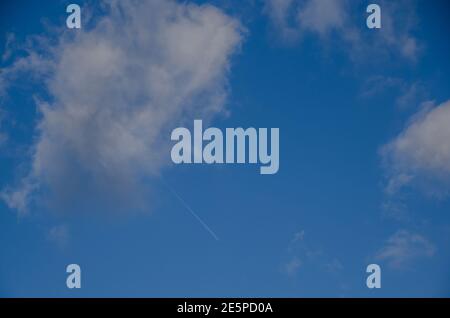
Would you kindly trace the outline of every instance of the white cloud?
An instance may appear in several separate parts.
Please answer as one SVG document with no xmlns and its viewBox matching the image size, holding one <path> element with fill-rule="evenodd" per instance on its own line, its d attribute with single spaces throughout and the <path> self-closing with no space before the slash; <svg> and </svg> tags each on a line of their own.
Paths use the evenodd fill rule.
<svg viewBox="0 0 450 318">
<path fill-rule="evenodd" d="M 300 268 L 302 264 L 302 261 L 296 257 L 294 257 L 294 258 L 284 265 L 284 270 L 288 275 L 292 276 L 296 274 Z"/>
<path fill-rule="evenodd" d="M 0 197 L 7 205 L 11 209 L 17 210 L 17 211 L 21 217 L 26 213 L 28 205 L 31 199 L 31 196 L 36 187 L 35 183 L 30 182 L 25 178 L 21 183 L 20 187 L 16 189 L 8 187 L 0 192 Z"/>
<path fill-rule="evenodd" d="M 450 181 L 450 100 L 436 107 L 432 107 L 428 104 L 424 109 L 412 117 L 405 129 L 393 140 L 386 145 L 382 147 L 381 152 L 388 175 L 388 183 L 386 189 L 387 193 L 392 195 L 396 193 L 401 189 L 408 185 L 419 185 L 423 189 L 431 193 L 443 195 L 447 194 Z"/>
<path fill-rule="evenodd" d="M 404 1 L 382 1 L 380 4 L 382 8 L 382 27 L 379 34 L 380 35 L 379 42 L 386 47 L 397 52 L 404 57 L 412 61 L 416 60 L 421 49 L 421 47 L 413 34 L 413 31 L 417 24 L 417 18 L 415 12 L 416 8 L 415 1 Z"/>
<path fill-rule="evenodd" d="M 408 85 L 404 84 L 401 90 L 401 94 L 397 97 L 396 102 L 397 107 L 401 109 L 411 108 L 417 106 L 419 100 L 424 100 L 426 95 L 427 95 L 426 90 L 423 85 L 419 82 L 414 82 Z"/>
<path fill-rule="evenodd" d="M 166 162 L 169 130 L 194 116 L 207 119 L 224 111 L 224 104 L 227 93 L 227 77 L 230 67 L 230 59 L 242 43 L 244 31 L 240 23 L 213 6 L 158 0 L 140 1 L 103 1 L 107 13 L 92 26 L 75 31 L 66 29 L 60 36 L 57 44 L 46 45 L 46 55 L 30 50 L 28 57 L 17 61 L 0 79 L 12 78 L 22 71 L 41 74 L 51 99 L 38 101 L 38 105 L 42 118 L 37 126 L 38 137 L 33 149 L 31 173 L 25 178 L 25 185 L 15 191 L 9 190 L 1 195 L 12 208 L 24 209 L 27 205 L 28 194 L 37 188 L 49 190 L 59 201 L 80 203 L 86 197 L 115 202 L 110 206 L 117 207 L 117 202 L 124 202 L 127 209 L 131 202 L 138 203 L 143 179 L 157 175 Z"/>
<path fill-rule="evenodd" d="M 264 8 L 264 12 L 270 19 L 276 30 L 284 40 L 292 41 L 297 39 L 302 33 L 307 31 L 317 33 L 322 36 L 334 29 L 342 28 L 347 18 L 345 11 L 346 2 L 342 0 L 310 0 L 306 1 L 290 0 L 266 0 Z"/>
<path fill-rule="evenodd" d="M 69 239 L 69 232 L 67 226 L 63 224 L 64 225 L 58 225 L 51 227 L 47 235 L 48 240 L 54 242 L 57 246 L 61 248 L 65 248 L 68 243 Z"/>
<path fill-rule="evenodd" d="M 295 40 L 298 35 L 298 31 L 296 25 L 293 25 L 291 20 L 294 19 L 291 14 L 293 5 L 295 4 L 295 0 L 270 0 L 265 2 L 264 13 L 270 17 L 271 21 L 283 39 L 289 41 Z"/>
<path fill-rule="evenodd" d="M 16 41 L 15 34 L 13 33 L 7 33 L 6 35 L 6 39 L 2 56 L 1 57 L 1 61 L 4 62 L 8 60 L 11 56 L 14 50 L 15 43 Z"/>
<path fill-rule="evenodd" d="M 361 97 L 370 98 L 380 96 L 387 93 L 393 93 L 396 95 L 395 100 L 395 105 L 401 110 L 413 109 L 421 104 L 421 102 L 427 98 L 428 92 L 424 84 L 420 81 L 407 81 L 401 78 L 388 76 L 377 75 L 369 77 L 365 80 L 362 86 Z"/>
<path fill-rule="evenodd" d="M 339 260 L 340 259 L 335 258 L 330 261 L 330 262 L 325 265 L 326 270 L 331 273 L 337 273 L 343 270 L 344 268 L 342 264 Z"/>
<path fill-rule="evenodd" d="M 318 33 L 323 36 L 330 31 L 343 28 L 347 20 L 347 13 L 346 15 L 347 6 L 345 1 L 337 0 L 314 0 L 312 1 L 308 1 L 302 6 L 299 9 L 297 18 L 299 24 L 303 29 Z"/>
<path fill-rule="evenodd" d="M 263 9 L 266 14 L 268 14 L 277 27 L 287 27 L 286 23 L 289 15 L 289 12 L 295 0 L 270 0 L 266 1 L 264 9 Z"/>
<path fill-rule="evenodd" d="M 4 124 L 5 112 L 0 107 L 0 147 L 4 145 L 8 140 L 8 135 L 4 130 Z"/>
<path fill-rule="evenodd" d="M 295 233 L 293 239 L 292 239 L 290 244 L 292 245 L 296 245 L 295 244 L 304 240 L 305 232 L 306 231 L 302 230 L 300 231 Z"/>
<path fill-rule="evenodd" d="M 427 239 L 419 234 L 411 233 L 405 230 L 399 230 L 387 240 L 386 244 L 375 256 L 376 259 L 386 261 L 388 265 L 394 268 L 401 268 L 407 266 L 411 262 L 424 257 L 432 257 L 436 250 L 433 244 Z"/>
<path fill-rule="evenodd" d="M 328 41 L 336 38 L 341 40 L 352 58 L 362 57 L 366 63 L 369 55 L 371 61 L 376 58 L 394 53 L 412 61 L 416 60 L 421 48 L 413 33 L 416 24 L 415 7 L 414 3 L 410 1 L 382 1 L 378 3 L 382 10 L 382 28 L 377 30 L 367 30 L 365 19 L 368 15 L 364 6 L 353 1 L 343 0 L 267 0 L 263 11 L 269 18 L 276 31 L 281 35 L 281 39 L 290 41 L 299 39 L 305 34 L 311 33 L 319 36 L 322 41 Z"/>
<path fill-rule="evenodd" d="M 407 206 L 403 199 L 401 198 L 393 198 L 395 199 L 389 198 L 391 199 L 384 199 L 381 205 L 382 213 L 383 217 L 389 218 L 392 219 L 399 221 L 404 222 L 410 221 L 410 216 L 408 212 Z"/>
<path fill-rule="evenodd" d="M 318 268 L 330 274 L 335 274 L 343 270 L 344 267 L 337 257 L 331 259 L 320 249 L 310 246 L 305 238 L 305 230 L 300 230 L 294 234 L 287 247 L 288 257 L 287 261 L 282 266 L 282 271 L 289 276 L 295 276 L 301 268 L 307 271 Z"/>
</svg>

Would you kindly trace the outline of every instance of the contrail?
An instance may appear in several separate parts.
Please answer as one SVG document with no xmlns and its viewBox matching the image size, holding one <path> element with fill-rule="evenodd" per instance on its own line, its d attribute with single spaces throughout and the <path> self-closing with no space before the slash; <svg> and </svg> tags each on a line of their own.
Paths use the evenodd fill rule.
<svg viewBox="0 0 450 318">
<path fill-rule="evenodd" d="M 167 184 L 161 176 L 161 178 L 160 176 L 162 182 L 167 188 L 180 202 L 190 213 L 203 227 L 214 239 L 218 241 L 219 239 L 218 237 L 210 227 L 195 213 L 192 209 L 183 199 L 174 189 Z"/>
</svg>

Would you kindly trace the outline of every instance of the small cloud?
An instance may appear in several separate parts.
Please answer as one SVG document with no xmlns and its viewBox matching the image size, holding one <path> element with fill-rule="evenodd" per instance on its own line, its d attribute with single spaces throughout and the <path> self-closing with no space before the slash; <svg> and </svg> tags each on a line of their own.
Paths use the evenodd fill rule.
<svg viewBox="0 0 450 318">
<path fill-rule="evenodd" d="M 321 250 L 309 245 L 305 238 L 305 230 L 300 230 L 294 234 L 290 241 L 287 250 L 288 256 L 288 261 L 283 264 L 283 272 L 291 276 L 292 276 L 298 272 L 300 268 L 304 268 L 307 270 L 314 268 L 319 268 L 328 273 L 337 273 L 343 269 L 342 263 L 336 258 L 330 258 Z"/>
<path fill-rule="evenodd" d="M 288 246 L 287 250 L 291 253 L 300 252 L 306 255 L 309 254 L 309 249 L 306 242 L 305 241 L 305 230 L 301 230 L 293 234 L 292 238 L 289 243 Z"/>
<path fill-rule="evenodd" d="M 344 268 L 341 262 L 336 258 L 335 257 L 332 261 L 326 264 L 325 265 L 326 270 L 331 273 L 336 273 L 344 269 Z"/>
<path fill-rule="evenodd" d="M 410 58 L 411 59 L 415 59 L 418 53 L 419 49 L 416 39 L 411 37 L 407 37 L 403 40 L 402 47 L 402 51 L 403 55 Z"/>
<path fill-rule="evenodd" d="M 385 246 L 376 253 L 375 258 L 382 261 L 386 261 L 391 268 L 402 268 L 410 264 L 409 263 L 418 259 L 432 257 L 435 253 L 435 247 L 430 241 L 423 236 L 403 230 L 399 230 L 387 240 Z"/>
<path fill-rule="evenodd" d="M 15 34 L 13 33 L 7 33 L 6 36 L 6 42 L 5 42 L 3 54 L 2 53 L 1 60 L 2 62 L 6 62 L 11 57 L 13 52 L 15 48 L 16 40 Z"/>
<path fill-rule="evenodd" d="M 368 78 L 363 82 L 361 96 L 366 98 L 373 97 L 380 94 L 384 93 L 393 89 L 397 89 L 401 88 L 404 84 L 404 80 L 396 77 L 384 76 L 380 75 L 376 75 Z"/>
<path fill-rule="evenodd" d="M 276 31 L 281 37 L 284 41 L 291 42 L 296 40 L 298 36 L 298 31 L 297 26 L 292 22 L 295 22 L 295 18 L 292 13 L 294 10 L 292 9 L 295 2 L 294 0 L 270 0 L 265 2 L 265 5 L 263 9 L 264 14 L 268 15 Z"/>
<path fill-rule="evenodd" d="M 339 30 L 344 31 L 345 25 L 347 22 L 347 2 L 339 0 L 311 0 L 304 3 L 304 5 L 299 7 L 297 16 L 298 22 L 301 28 L 308 31 L 319 34 L 320 36 L 324 36 L 334 30 Z"/>
<path fill-rule="evenodd" d="M 53 227 L 49 230 L 49 231 L 47 236 L 48 240 L 53 242 L 59 246 L 60 248 L 64 248 L 67 244 L 69 239 L 69 232 L 66 225 L 58 225 Z"/>
<path fill-rule="evenodd" d="M 390 179 L 389 179 L 388 183 L 385 188 L 385 191 L 388 195 L 392 195 L 396 193 L 403 187 L 407 185 L 413 180 L 413 176 L 411 175 L 406 174 L 402 173 L 398 173 L 400 174 L 394 176 Z"/>
<path fill-rule="evenodd" d="M 347 23 L 347 2 L 340 0 L 310 0 L 301 2 L 297 0 L 267 0 L 263 11 L 269 18 L 276 31 L 281 35 L 282 40 L 290 42 L 295 41 L 304 33 L 310 32 L 318 35 L 324 37 L 334 30 L 349 31 L 344 29 Z"/>
<path fill-rule="evenodd" d="M 428 92 L 421 81 L 409 82 L 401 78 L 388 76 L 376 75 L 365 80 L 362 86 L 360 96 L 364 98 L 371 98 L 381 96 L 385 97 L 385 94 L 393 94 L 395 97 L 395 105 L 398 109 L 403 110 L 411 109 L 420 105 L 421 105 L 422 101 L 427 100 Z"/>
<path fill-rule="evenodd" d="M 302 262 L 299 258 L 295 257 L 291 260 L 286 264 L 285 263 L 284 269 L 285 273 L 286 273 L 290 276 L 291 276 L 295 275 L 298 271 L 302 264 Z"/>
<path fill-rule="evenodd" d="M 0 191 L 0 199 L 3 200 L 8 207 L 9 208 L 17 211 L 19 216 L 24 216 L 27 214 L 30 201 L 32 193 L 35 189 L 35 185 L 30 182 L 23 182 L 22 186 L 18 189 L 14 189 L 9 187 Z"/>
<path fill-rule="evenodd" d="M 8 140 L 8 134 L 2 130 L 5 128 L 3 123 L 5 118 L 5 112 L 4 110 L 0 108 L 0 147 L 5 144 Z M 0 69 L 0 73 L 1 75 L 1 71 Z"/>
<path fill-rule="evenodd" d="M 397 199 L 387 198 L 389 199 L 385 199 L 381 205 L 382 212 L 383 216 L 387 218 L 392 219 L 403 222 L 409 221 L 410 217 L 408 213 L 407 206 L 403 199 L 402 198 L 398 199 Z"/>
<path fill-rule="evenodd" d="M 294 244 L 300 241 L 303 241 L 304 240 L 305 232 L 306 231 L 302 230 L 300 231 L 295 233 L 293 239 L 291 240 L 291 244 Z"/>
<path fill-rule="evenodd" d="M 396 105 L 401 109 L 405 109 L 413 107 L 418 105 L 421 101 L 425 99 L 427 94 L 424 86 L 419 82 L 415 82 L 411 84 L 403 86 L 401 95 L 396 99 Z"/>
</svg>

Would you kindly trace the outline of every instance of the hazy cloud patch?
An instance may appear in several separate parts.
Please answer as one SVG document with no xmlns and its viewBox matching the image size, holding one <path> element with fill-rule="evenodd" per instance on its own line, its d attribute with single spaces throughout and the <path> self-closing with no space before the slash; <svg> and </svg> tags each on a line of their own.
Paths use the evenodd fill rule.
<svg viewBox="0 0 450 318">
<path fill-rule="evenodd" d="M 382 28 L 375 30 L 367 30 L 365 20 L 368 15 L 364 3 L 355 6 L 353 1 L 343 0 L 266 0 L 263 12 L 269 19 L 275 32 L 279 34 L 282 41 L 298 41 L 309 34 L 317 35 L 321 41 L 325 43 L 337 38 L 343 42 L 342 48 L 345 48 L 352 59 L 363 59 L 366 63 L 369 56 L 371 60 L 380 56 L 389 56 L 394 54 L 414 62 L 419 55 L 422 48 L 414 34 L 414 30 L 418 22 L 415 12 L 415 2 L 409 1 L 382 1 L 378 3 L 382 10 Z"/>
<path fill-rule="evenodd" d="M 385 246 L 378 251 L 375 256 L 376 260 L 386 261 L 390 267 L 397 268 L 397 269 L 406 267 L 410 265 L 410 263 L 419 259 L 432 257 L 435 253 L 436 249 L 432 243 L 428 239 L 421 235 L 404 230 L 399 230 L 387 239 Z"/>
</svg>

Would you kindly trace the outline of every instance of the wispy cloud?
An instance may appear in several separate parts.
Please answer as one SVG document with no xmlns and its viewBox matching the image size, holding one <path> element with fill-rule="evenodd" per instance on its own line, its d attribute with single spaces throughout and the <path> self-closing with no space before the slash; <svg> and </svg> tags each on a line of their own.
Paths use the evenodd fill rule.
<svg viewBox="0 0 450 318">
<path fill-rule="evenodd" d="M 355 5 L 354 1 L 342 0 L 266 0 L 264 11 L 282 40 L 291 42 L 296 41 L 309 34 L 317 35 L 323 41 L 327 42 L 338 37 L 344 44 L 352 58 L 364 58 L 366 62 L 368 56 L 375 56 L 395 54 L 412 61 L 416 60 L 421 50 L 421 46 L 412 32 L 418 23 L 415 13 L 415 4 L 411 1 L 379 1 L 382 11 L 382 28 L 369 34 L 366 29 L 365 20 L 360 18 L 366 14 L 363 2 Z"/>
<path fill-rule="evenodd" d="M 63 225 L 57 225 L 52 227 L 48 232 L 48 233 L 47 237 L 49 241 L 53 242 L 60 248 L 65 248 L 67 245 L 69 241 L 69 233 L 68 229 L 66 225 L 62 224 Z"/>
<path fill-rule="evenodd" d="M 427 97 L 427 92 L 423 84 L 419 82 L 414 82 L 408 85 L 404 85 L 401 89 L 401 94 L 397 97 L 396 102 L 397 107 L 401 109 L 407 109 L 418 105 Z"/>
<path fill-rule="evenodd" d="M 264 12 L 269 18 L 276 30 L 283 40 L 292 41 L 297 41 L 304 32 L 310 32 L 315 33 L 323 37 L 332 31 L 343 28 L 347 21 L 346 8 L 346 2 L 338 0 L 310 0 L 306 1 L 290 0 L 267 0 L 265 3 Z"/>
<path fill-rule="evenodd" d="M 4 129 L 4 123 L 5 113 L 0 107 L 0 146 L 1 148 L 4 144 L 5 145 L 9 138 L 8 135 Z"/>
<path fill-rule="evenodd" d="M 302 264 L 302 261 L 297 257 L 293 257 L 292 259 L 287 262 L 284 266 L 284 271 L 290 276 L 292 276 L 296 274 L 300 268 Z"/>
<path fill-rule="evenodd" d="M 12 55 L 16 45 L 16 38 L 14 33 L 7 33 L 6 36 L 6 41 L 5 41 L 3 53 L 1 57 L 1 61 L 4 62 L 5 62 L 10 59 Z"/>
<path fill-rule="evenodd" d="M 291 240 L 288 245 L 287 249 L 288 255 L 288 260 L 283 264 L 282 268 L 284 273 L 290 276 L 295 276 L 303 268 L 307 269 L 311 267 L 318 268 L 330 274 L 336 274 L 343 270 L 344 266 L 338 258 L 330 258 L 328 255 L 324 254 L 322 250 L 310 245 L 306 239 L 306 234 L 304 230 L 300 230 L 293 235 Z"/>
<path fill-rule="evenodd" d="M 436 249 L 432 243 L 428 239 L 421 235 L 404 230 L 400 230 L 387 239 L 385 246 L 378 251 L 375 256 L 376 260 L 386 261 L 390 267 L 399 269 L 409 266 L 411 262 L 415 261 L 421 258 L 427 258 L 432 257 L 435 253 Z"/>
<path fill-rule="evenodd" d="M 321 36 L 324 36 L 335 30 L 341 31 L 345 31 L 348 18 L 347 15 L 347 1 L 325 0 L 310 0 L 299 5 L 297 16 L 298 25 L 301 29 L 315 33 Z"/>
<path fill-rule="evenodd" d="M 393 102 L 393 104 L 400 110 L 408 110 L 416 108 L 428 98 L 428 92 L 424 84 L 420 81 L 410 81 L 397 77 L 377 75 L 365 80 L 362 86 L 361 93 L 361 97 L 366 98 L 373 98 L 379 96 L 386 96 L 387 94 L 391 94 L 395 96 Z"/>
</svg>

